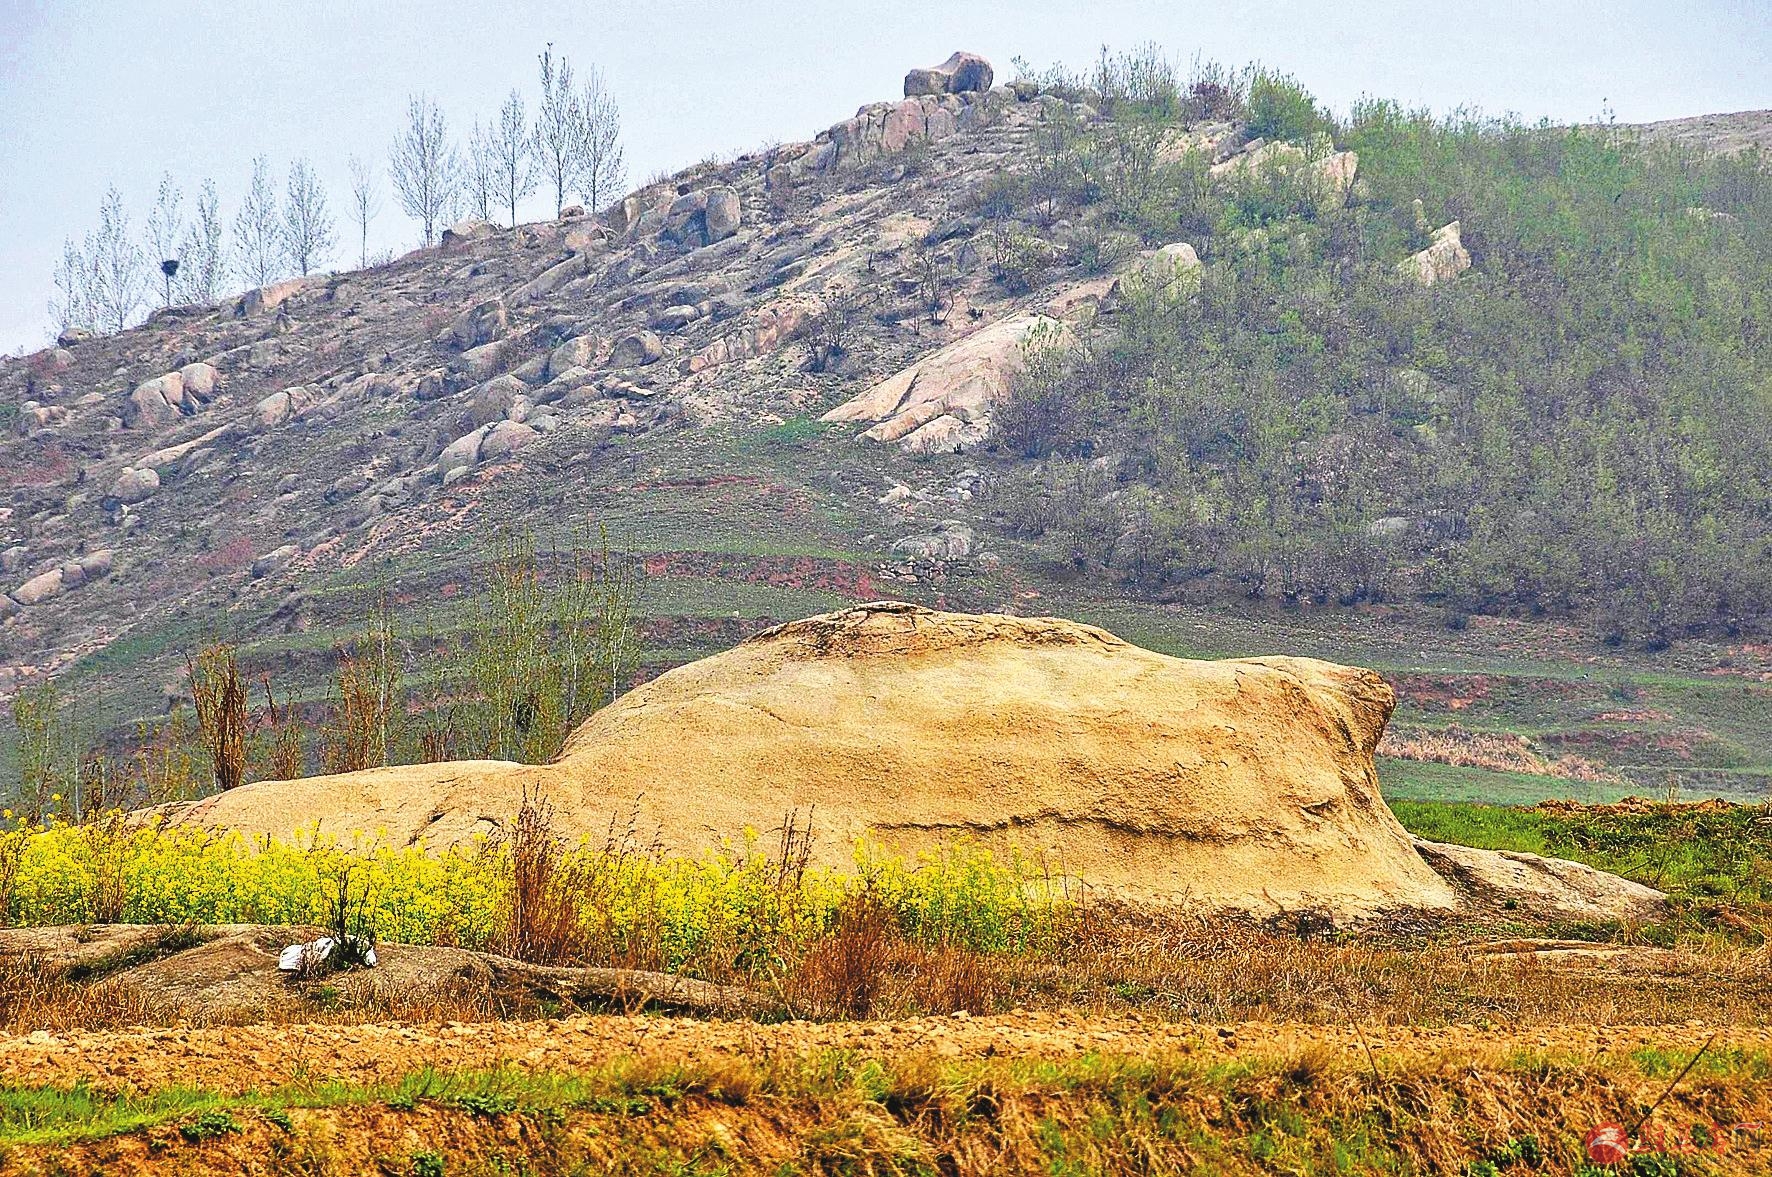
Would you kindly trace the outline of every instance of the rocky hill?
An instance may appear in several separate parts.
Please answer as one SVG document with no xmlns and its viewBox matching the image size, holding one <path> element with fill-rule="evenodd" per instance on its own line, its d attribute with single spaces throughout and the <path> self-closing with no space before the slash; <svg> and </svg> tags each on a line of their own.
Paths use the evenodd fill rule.
<svg viewBox="0 0 1772 1177">
<path fill-rule="evenodd" d="M 1301 634 L 1283 617 L 1250 629 L 1241 595 L 1140 582 L 1117 530 L 1098 554 L 1056 542 L 1024 518 L 1028 459 L 1004 438 L 1004 401 L 1030 356 L 1112 339 L 1122 307 L 1185 300 L 1208 269 L 1180 221 L 1171 236 L 1114 232 L 1102 212 L 1037 197 L 1004 203 L 1004 177 L 1037 178 L 1054 157 L 1054 127 L 1083 136 L 1109 122 L 1087 95 L 1025 82 L 993 86 L 989 65 L 962 56 L 906 78 L 906 98 L 868 106 L 809 140 L 693 167 L 601 209 L 510 229 L 464 222 L 427 248 L 371 270 L 291 279 L 216 306 L 174 307 L 117 336 L 76 337 L 0 367 L 0 480 L 0 694 L 75 665 L 105 692 L 89 705 L 110 720 L 158 712 L 179 681 L 183 653 L 209 638 L 232 637 L 283 681 L 314 682 L 340 632 L 361 617 L 366 582 L 388 583 L 400 606 L 446 627 L 490 534 L 512 524 L 560 542 L 599 527 L 640 556 L 647 576 L 643 632 L 654 667 L 730 643 L 777 620 L 884 595 L 1011 612 L 1068 599 L 1078 612 L 1136 602 L 1163 626 L 1153 641 L 1208 652 L 1344 652 L 1345 635 Z M 1320 214 L 1373 202 L 1357 153 L 1307 138 L 1272 139 L 1208 106 L 1167 125 L 1149 146 L 1153 166 L 1199 167 L 1202 190 L 1280 178 L 1307 187 Z M 1472 265 L 1471 226 L 1449 217 L 1403 243 L 1384 266 L 1419 288 L 1455 282 Z M 1429 613 L 1404 604 L 1382 666 L 1477 668 L 1489 640 L 1436 628 L 1431 658 L 1415 628 Z M 1762 675 L 1772 663 L 1766 649 L 1723 639 L 1657 654 L 1656 670 Z M 1730 728 L 1731 765 L 1751 767 L 1771 752 Z M 1386 516 L 1367 527 L 1372 537 L 1431 524 Z M 1612 654 L 1583 647 L 1579 659 L 1625 673 Z M 1132 502 L 1111 482 L 1091 500 Z M 1534 647 L 1547 632 L 1527 626 L 1517 647 Z M 1122 172 L 1092 155 L 1104 184 Z"/>
<path fill-rule="evenodd" d="M 692 451 L 720 440 L 790 433 L 855 389 L 979 328 L 1047 306 L 1051 291 L 1012 300 L 995 290 L 978 256 L 972 194 L 979 180 L 1016 160 L 1043 107 L 1002 88 L 877 105 L 808 142 L 693 169 L 602 212 L 508 230 L 471 222 L 445 231 L 441 244 L 370 271 L 289 280 L 215 307 L 175 307 L 116 337 L 71 337 L 0 372 L 14 424 L 1 452 L 11 497 L 3 515 L 7 675 L 54 667 L 172 615 L 227 606 L 243 615 L 301 611 L 284 594 L 317 574 L 458 548 L 481 524 L 524 520 L 546 532 L 582 517 L 601 495 L 671 495 L 707 486 L 649 487 L 657 462 L 646 457 L 664 436 Z M 902 505 L 875 506 L 892 484 L 861 470 L 805 471 L 814 490 L 904 532 Z M 928 238 L 943 245 L 937 312 L 923 295 Z M 861 468 L 904 465 L 894 448 L 854 447 Z M 723 476 L 731 487 L 763 482 L 739 460 Z M 759 497 L 805 498 L 807 489 L 757 486 Z M 947 548 L 971 556 L 956 524 Z M 986 362 L 1001 363 L 1012 349 L 1009 339 Z"/>
</svg>

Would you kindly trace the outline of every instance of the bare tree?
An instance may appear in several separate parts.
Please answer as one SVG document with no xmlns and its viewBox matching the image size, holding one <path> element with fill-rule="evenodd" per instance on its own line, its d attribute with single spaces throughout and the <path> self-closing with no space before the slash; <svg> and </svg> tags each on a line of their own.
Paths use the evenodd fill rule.
<svg viewBox="0 0 1772 1177">
<path fill-rule="evenodd" d="M 542 95 L 534 127 L 532 152 L 543 175 L 554 187 L 556 199 L 556 216 L 564 206 L 567 191 L 573 187 L 578 161 L 581 119 L 578 98 L 569 61 L 563 56 L 555 63 L 550 42 L 539 58 Z"/>
<path fill-rule="evenodd" d="M 292 164 L 287 181 L 282 217 L 282 234 L 287 255 L 305 277 L 313 267 L 328 260 L 337 243 L 333 219 L 329 211 L 323 187 L 305 159 L 299 159 Z"/>
<path fill-rule="evenodd" d="M 463 193 L 472 212 L 482 220 L 491 221 L 493 207 L 500 194 L 499 173 L 492 132 L 482 127 L 477 118 L 469 135 L 468 150 L 463 176 Z"/>
<path fill-rule="evenodd" d="M 275 190 L 267 160 L 262 156 L 254 159 L 252 180 L 234 220 L 234 241 L 242 276 L 250 286 L 262 287 L 276 280 L 284 271 L 287 261 Z"/>
<path fill-rule="evenodd" d="M 141 305 L 145 291 L 142 249 L 135 239 L 118 190 L 114 186 L 109 189 L 101 206 L 99 228 L 86 241 L 85 256 L 94 276 L 95 302 L 99 324 L 114 332 L 127 327 Z"/>
<path fill-rule="evenodd" d="M 517 225 L 517 203 L 535 192 L 536 174 L 525 107 L 520 93 L 513 89 L 501 108 L 498 121 L 490 132 L 491 146 L 496 164 L 499 195 L 507 205 L 512 226 Z"/>
<path fill-rule="evenodd" d="M 59 330 L 74 328 L 90 330 L 97 328 L 98 320 L 95 274 L 87 257 L 71 239 L 65 239 L 61 261 L 57 265 L 53 278 L 56 294 L 49 304 L 49 312 Z"/>
<path fill-rule="evenodd" d="M 410 99 L 406 126 L 391 147 L 389 169 L 400 204 L 405 213 L 422 224 L 425 246 L 432 245 L 439 219 L 459 185 L 461 168 L 459 153 L 448 142 L 446 119 L 437 104 L 424 95 L 415 95 Z"/>
<path fill-rule="evenodd" d="M 625 166 L 620 135 L 621 117 L 619 108 L 604 84 L 601 72 L 593 65 L 589 71 L 579 103 L 575 169 L 577 186 L 593 215 L 618 190 L 625 178 Z"/>
<path fill-rule="evenodd" d="M 353 154 L 349 161 L 352 183 L 352 207 L 353 217 L 359 229 L 360 245 L 360 268 L 367 268 L 369 259 L 367 252 L 367 230 L 369 222 L 380 211 L 381 199 L 376 188 L 373 171 L 367 163 Z"/>
<path fill-rule="evenodd" d="M 179 251 L 183 229 L 181 208 L 182 196 L 169 172 L 160 180 L 155 203 L 147 222 L 148 239 L 152 255 L 148 261 L 160 267 L 163 280 L 163 305 L 170 306 L 172 302 L 174 273 L 180 261 Z M 167 262 L 175 263 L 172 269 L 167 268 Z"/>
<path fill-rule="evenodd" d="M 217 193 L 213 181 L 205 179 L 196 200 L 193 216 L 180 247 L 178 279 L 182 298 L 189 302 L 212 304 L 220 298 L 227 279 L 227 264 L 223 225 Z"/>
</svg>

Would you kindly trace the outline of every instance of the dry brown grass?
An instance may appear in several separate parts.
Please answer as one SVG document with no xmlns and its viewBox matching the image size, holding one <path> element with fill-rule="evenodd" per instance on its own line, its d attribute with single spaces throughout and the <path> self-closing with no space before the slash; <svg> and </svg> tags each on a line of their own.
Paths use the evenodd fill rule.
<svg viewBox="0 0 1772 1177">
<path fill-rule="evenodd" d="M 775 995 L 785 1012 L 797 1017 L 826 1019 L 958 1012 L 981 1014 L 998 1009 L 1001 961 L 951 945 L 922 946 L 904 935 L 892 911 L 863 893 L 844 905 L 831 932 L 813 942 L 775 987 Z"/>
<path fill-rule="evenodd" d="M 266 700 L 263 722 L 266 732 L 266 746 L 269 780 L 294 780 L 305 774 L 305 757 L 302 728 L 295 711 L 293 701 L 287 698 L 280 709 L 277 704 L 269 676 L 265 675 L 262 680 Z"/>
<path fill-rule="evenodd" d="M 1392 1024 L 1619 1023 L 1676 1024 L 1697 1017 L 1715 1023 L 1764 1024 L 1772 1010 L 1772 952 L 1718 941 L 1668 950 L 1637 947 L 1609 960 L 1570 961 L 1531 952 L 1496 952 L 1497 932 L 1473 926 L 1458 940 L 1414 937 L 1385 940 L 1358 934 L 1311 940 L 1257 926 L 1096 906 L 1048 954 L 991 961 L 1001 1000 L 1025 1007 L 1062 1007 L 1104 1011 L 1143 1010 L 1219 1023 L 1245 1020 Z"/>
<path fill-rule="evenodd" d="M 233 647 L 223 642 L 203 648 L 195 657 L 186 659 L 187 678 L 198 720 L 200 734 L 211 763 L 217 787 L 223 791 L 237 787 L 244 781 L 246 762 L 246 732 L 248 724 L 247 694 Z"/>
<path fill-rule="evenodd" d="M 65 970 L 36 957 L 0 959 L 0 1032 L 19 1034 L 40 1030 L 53 1032 L 120 1029 L 133 1026 L 174 1024 L 181 1016 L 175 1003 L 152 997 L 134 986 L 102 982 L 83 984 L 70 980 Z"/>
<path fill-rule="evenodd" d="M 1455 727 L 1438 730 L 1409 730 L 1392 727 L 1385 733 L 1377 749 L 1378 754 L 1406 760 L 1423 761 L 1593 783 L 1622 783 L 1622 779 L 1583 757 L 1564 755 L 1551 760 L 1540 754 L 1524 737 L 1511 733 L 1475 732 Z"/>
<path fill-rule="evenodd" d="M 235 1008 L 218 1013 L 186 1004 L 175 992 L 136 983 L 125 976 L 85 981 L 72 979 L 66 969 L 37 957 L 0 958 L 0 1033 L 99 1031 L 161 1026 L 355 1024 L 395 1021 L 422 1023 L 477 1022 L 544 1017 L 557 1011 L 532 1002 L 504 1003 L 483 989 L 466 987 L 444 977 L 424 984 L 398 986 L 383 984 L 372 974 L 347 975 L 336 984 L 293 990 L 288 1002 L 258 1010 Z"/>
<path fill-rule="evenodd" d="M 97 1142 L 23 1144 L 8 1153 L 21 1171 L 75 1174 L 133 1172 L 346 1174 L 364 1171 L 366 1157 L 382 1172 L 478 1172 L 495 1156 L 500 1171 L 891 1175 L 1273 1173 L 1421 1174 L 1451 1177 L 1520 1171 L 1566 1177 L 1612 1171 L 1589 1166 L 1581 1139 L 1586 1128 L 1608 1122 L 1632 1125 L 1667 1086 L 1666 1076 L 1622 1058 L 1426 1059 L 1378 1069 L 1309 1048 L 1225 1067 L 1183 1057 L 1088 1056 L 1043 1066 L 1006 1058 L 948 1061 L 926 1050 L 893 1052 L 877 1062 L 828 1057 L 723 1055 L 686 1062 L 623 1057 L 569 1076 L 516 1070 L 410 1075 L 398 1092 L 346 1083 L 233 1100 L 226 1130 L 204 1137 L 180 1132 L 190 1114 L 166 1116 L 147 1130 L 114 1127 Z M 1769 1151 L 1761 1123 L 1772 1118 L 1772 1084 L 1746 1059 L 1689 1077 L 1636 1135 L 1637 1155 L 1626 1171 L 1642 1174 L 1764 1173 Z"/>
</svg>

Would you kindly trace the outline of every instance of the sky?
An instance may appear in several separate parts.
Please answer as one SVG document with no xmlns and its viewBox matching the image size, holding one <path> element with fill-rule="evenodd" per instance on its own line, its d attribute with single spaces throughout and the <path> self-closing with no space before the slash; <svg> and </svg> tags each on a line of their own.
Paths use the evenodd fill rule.
<svg viewBox="0 0 1772 1177">
<path fill-rule="evenodd" d="M 710 156 L 807 138 L 868 102 L 899 97 L 904 72 L 962 49 L 984 54 L 1007 81 L 1015 58 L 1085 67 L 1105 44 L 1119 51 L 1153 41 L 1184 65 L 1196 53 L 1235 65 L 1255 60 L 1292 74 L 1337 111 L 1366 94 L 1445 112 L 1458 106 L 1564 122 L 1613 115 L 1624 123 L 1772 107 L 1772 0 L 1563 0 L 1240 2 L 1233 0 L 1046 0 L 871 3 L 653 0 L 645 4 L 580 1 L 395 0 L 0 0 L 0 353 L 41 347 L 52 333 L 46 308 L 62 241 L 90 231 L 106 187 L 116 184 L 140 232 L 163 172 L 185 189 L 187 213 L 202 179 L 215 180 L 229 225 L 257 154 L 267 155 L 279 182 L 294 158 L 308 158 L 326 187 L 344 238 L 350 155 L 378 164 L 384 207 L 371 226 L 371 252 L 416 246 L 421 230 L 400 213 L 388 189 L 384 162 L 411 93 L 424 92 L 440 103 L 456 132 L 493 113 L 513 86 L 534 106 L 537 55 L 549 41 L 580 68 L 595 62 L 622 109 L 630 186 Z M 539 195 L 518 210 L 525 221 L 550 212 Z M 341 245 L 333 264 L 355 265 L 356 248 Z"/>
</svg>

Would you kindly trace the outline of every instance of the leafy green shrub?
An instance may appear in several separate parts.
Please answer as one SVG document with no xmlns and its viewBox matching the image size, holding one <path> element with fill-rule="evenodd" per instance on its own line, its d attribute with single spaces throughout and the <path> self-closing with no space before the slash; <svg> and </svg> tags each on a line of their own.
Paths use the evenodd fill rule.
<svg viewBox="0 0 1772 1177">
<path fill-rule="evenodd" d="M 1179 169 L 1142 165 L 1151 144 L 1130 121 L 1098 132 L 1113 217 L 1153 239 L 1199 241 L 1206 261 L 1198 294 L 1174 301 L 1130 299 L 1109 337 L 1073 354 L 1007 417 L 1006 445 L 1044 460 L 1089 451 L 1119 454 L 1120 481 L 1152 489 L 1165 506 L 1151 518 L 1149 581 L 1196 575 L 1260 597 L 1328 601 L 1414 596 L 1453 616 L 1508 611 L 1588 616 L 1617 640 L 1659 644 L 1693 632 L 1754 633 L 1772 628 L 1772 416 L 1752 390 L 1772 385 L 1772 351 L 1750 344 L 1772 276 L 1772 188 L 1756 159 L 1693 159 L 1607 134 L 1413 113 L 1384 102 L 1356 106 L 1341 145 L 1359 153 L 1361 198 L 1345 206 L 1313 188 L 1306 163 L 1214 186 L 1196 160 L 1184 199 Z M 1459 218 L 1474 270 L 1426 290 L 1399 277 L 1398 265 L 1422 232 Z M 1051 514 L 1049 480 L 1033 474 L 1004 481 L 1003 512 L 1034 525 Z M 1385 515 L 1412 521 L 1402 548 L 1367 533 Z M 1270 109 L 1289 91 L 1268 79 L 1261 83 Z"/>
<path fill-rule="evenodd" d="M 1062 259 L 1066 265 L 1076 268 L 1089 275 L 1105 274 L 1115 269 L 1131 255 L 1135 244 L 1126 234 L 1103 231 L 1097 224 L 1086 222 L 1073 228 L 1065 238 L 1062 247 Z"/>
<path fill-rule="evenodd" d="M 1093 94 L 1103 113 L 1115 117 L 1135 116 L 1174 120 L 1183 112 L 1181 85 L 1174 65 L 1156 44 L 1147 42 L 1131 51 L 1113 55 L 1104 46 L 1099 57 L 1092 85 Z"/>
<path fill-rule="evenodd" d="M 438 760 L 466 755 L 544 764 L 560 753 L 568 736 L 594 712 L 617 695 L 637 656 L 631 618 L 637 592 L 636 570 L 603 540 L 595 547 L 583 542 L 570 549 L 538 555 L 532 536 L 522 530 L 500 537 L 485 577 L 484 602 L 476 624 L 469 628 L 453 657 L 439 661 L 438 681 L 432 683 L 430 725 L 423 737 L 427 758 Z"/>
<path fill-rule="evenodd" d="M 1056 258 L 1056 252 L 1050 243 L 1033 234 L 999 225 L 992 230 L 987 240 L 993 276 L 1008 294 L 1015 295 L 1025 294 L 1044 282 Z"/>
<path fill-rule="evenodd" d="M 179 1133 L 188 1141 L 195 1143 L 242 1131 L 241 1125 L 227 1110 L 218 1108 L 205 1111 L 192 1120 L 180 1126 Z"/>
<path fill-rule="evenodd" d="M 1248 133 L 1252 136 L 1302 143 L 1333 131 L 1333 123 L 1318 107 L 1313 96 L 1291 76 L 1255 67 L 1250 73 L 1247 86 L 1246 117 Z"/>
</svg>

